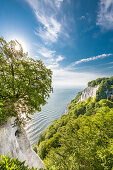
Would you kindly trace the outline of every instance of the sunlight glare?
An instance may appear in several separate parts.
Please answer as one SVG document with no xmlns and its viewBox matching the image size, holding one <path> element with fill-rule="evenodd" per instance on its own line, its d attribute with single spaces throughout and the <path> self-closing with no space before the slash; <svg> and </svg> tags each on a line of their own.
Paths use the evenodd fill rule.
<svg viewBox="0 0 113 170">
<path fill-rule="evenodd" d="M 16 52 L 17 51 L 20 51 L 20 46 L 17 44 L 15 47 Z"/>
<path fill-rule="evenodd" d="M 18 36 L 14 36 L 10 37 L 10 40 L 17 40 L 19 44 L 20 42 L 21 46 L 22 44 L 23 52 L 27 53 L 25 52 L 28 52 L 28 45 L 25 39 L 22 38 Z M 20 47 L 18 43 L 15 47 L 15 50 L 19 51 L 20 49 Z"/>
</svg>

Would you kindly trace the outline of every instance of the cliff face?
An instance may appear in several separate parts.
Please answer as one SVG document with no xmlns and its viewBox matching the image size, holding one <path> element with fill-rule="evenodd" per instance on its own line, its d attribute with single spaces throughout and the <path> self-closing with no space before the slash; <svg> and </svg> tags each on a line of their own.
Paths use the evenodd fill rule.
<svg viewBox="0 0 113 170">
<path fill-rule="evenodd" d="M 45 167 L 42 161 L 38 156 L 32 149 L 30 145 L 30 143 L 27 137 L 26 133 L 24 129 L 20 130 L 20 129 L 15 123 L 15 117 L 11 117 L 13 118 L 9 118 L 7 122 L 4 125 L 0 126 L 0 155 L 7 154 L 5 153 L 10 152 L 8 153 L 12 158 L 16 157 L 21 161 L 26 161 L 26 163 L 24 163 L 30 167 L 34 166 L 36 168 L 45 168 Z"/>
<path fill-rule="evenodd" d="M 79 101 L 84 101 L 89 97 L 95 97 L 96 95 L 96 91 L 98 90 L 99 86 L 100 85 L 98 85 L 94 87 L 90 87 L 90 86 L 84 89 L 80 97 L 79 96 Z"/>
</svg>

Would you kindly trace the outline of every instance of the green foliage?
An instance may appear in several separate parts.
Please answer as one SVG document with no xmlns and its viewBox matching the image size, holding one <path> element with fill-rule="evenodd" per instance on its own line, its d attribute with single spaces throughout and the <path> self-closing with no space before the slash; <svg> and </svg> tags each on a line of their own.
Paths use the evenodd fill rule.
<svg viewBox="0 0 113 170">
<path fill-rule="evenodd" d="M 88 82 L 88 86 L 95 87 L 93 86 L 99 85 L 99 88 L 96 93 L 96 101 L 98 101 L 102 99 L 107 99 L 107 97 L 108 97 L 112 99 L 112 94 L 111 96 L 113 89 L 113 77 L 107 78 L 103 77 L 105 78 L 99 78 L 90 82 Z"/>
<path fill-rule="evenodd" d="M 109 98 L 110 100 L 112 92 L 113 90 L 112 91 L 113 81 L 113 77 L 109 78 L 108 80 L 108 78 L 104 80 L 102 80 L 99 86 L 99 88 L 96 93 L 96 101 L 98 101 L 102 99 L 106 99 Z"/>
<path fill-rule="evenodd" d="M 16 158 L 12 159 L 12 158 L 8 156 L 2 155 L 0 159 L 0 169 L 3 170 L 35 170 L 38 168 L 32 168 L 34 167 L 30 168 L 27 166 L 25 166 L 25 161 L 21 162 Z"/>
<path fill-rule="evenodd" d="M 70 108 L 68 114 L 62 116 L 60 119 L 56 120 L 40 135 L 38 143 L 38 153 L 42 159 L 43 159 L 47 169 L 56 170 L 71 170 L 75 169 L 78 170 L 83 169 L 87 170 L 91 169 L 98 170 L 108 169 L 109 170 L 113 168 L 113 131 L 112 133 L 113 125 L 113 102 L 109 100 L 103 99 L 98 102 L 90 97 L 85 101 L 75 103 L 74 99 L 70 104 L 69 107 Z"/>
<path fill-rule="evenodd" d="M 68 121 L 68 117 L 66 115 L 62 115 L 60 119 L 59 120 L 61 121 L 56 121 L 58 120 L 53 121 L 51 125 L 46 129 L 47 130 L 40 134 L 40 135 L 38 139 L 38 146 L 39 146 L 41 142 L 49 139 L 53 137 L 53 136 L 57 131 L 60 132 L 61 128 L 62 128 L 66 125 Z"/>
<path fill-rule="evenodd" d="M 6 119 L 6 115 L 4 114 L 3 113 L 3 103 L 0 103 L 0 123 L 1 125 L 2 121 Z"/>
<path fill-rule="evenodd" d="M 102 107 L 106 107 L 113 108 L 113 102 L 109 100 L 103 99 L 102 100 L 97 103 L 96 103 L 95 107 L 100 107 L 98 108 Z"/>
<path fill-rule="evenodd" d="M 38 152 L 38 148 L 36 144 L 34 144 L 33 146 L 32 144 L 32 149 L 37 153 Z"/>
<path fill-rule="evenodd" d="M 94 86 L 98 85 L 103 81 L 108 80 L 108 78 L 104 78 L 106 77 L 102 78 L 99 78 L 90 82 L 88 82 L 88 86 L 94 87 Z"/>
<path fill-rule="evenodd" d="M 52 137 L 48 140 L 46 141 L 48 142 L 42 141 L 44 142 L 41 142 L 39 151 L 38 152 L 39 156 L 40 154 L 41 159 L 44 159 L 48 153 L 52 148 L 56 148 L 60 146 L 59 141 L 59 140 L 61 136 L 58 132 L 57 133 L 52 136 L 54 137 Z"/>
<path fill-rule="evenodd" d="M 50 69 L 47 69 L 41 60 L 35 60 L 27 56 L 23 51 L 21 44 L 20 44 L 16 41 L 10 41 L 9 43 L 7 42 L 2 38 L 0 38 L 0 100 L 3 104 L 3 105 L 0 110 L 0 114 L 3 113 L 2 114 L 2 119 L 0 115 L 0 121 L 7 118 L 8 117 L 13 115 L 16 116 L 19 109 L 21 108 L 21 112 L 23 112 L 27 115 L 32 113 L 36 110 L 40 111 L 41 109 L 41 105 L 42 105 L 46 104 L 46 100 L 49 96 L 49 94 L 52 90 L 51 84 L 52 82 L 52 73 Z M 16 47 L 17 44 L 20 48 L 21 49 L 17 51 L 15 47 Z"/>
<path fill-rule="evenodd" d="M 82 94 L 82 90 L 80 93 L 79 91 L 77 95 L 72 101 L 73 103 L 77 103 L 81 94 Z"/>
<path fill-rule="evenodd" d="M 68 114 L 64 115 L 59 119 L 54 121 L 40 136 L 38 142 L 38 153 L 45 163 L 47 169 L 56 170 L 71 170 L 75 169 L 78 170 L 83 169 L 87 170 L 91 169 L 98 170 L 109 169 L 107 170 L 113 169 L 113 135 L 112 131 L 113 127 L 113 102 L 112 97 L 113 89 L 112 91 L 113 85 L 113 77 L 109 78 L 101 78 L 91 82 L 88 84 L 93 87 L 96 85 L 100 85 L 97 91 L 96 97 L 94 98 L 89 97 L 87 100 L 78 102 L 80 96 L 82 92 L 78 94 L 76 98 L 72 100 L 68 107 L 69 111 Z"/>
</svg>

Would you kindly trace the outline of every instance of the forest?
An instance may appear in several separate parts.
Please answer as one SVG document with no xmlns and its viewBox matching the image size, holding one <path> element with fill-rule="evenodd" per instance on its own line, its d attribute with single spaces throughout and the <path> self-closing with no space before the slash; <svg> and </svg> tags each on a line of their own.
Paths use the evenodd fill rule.
<svg viewBox="0 0 113 170">
<path fill-rule="evenodd" d="M 81 93 L 80 92 L 76 98 L 72 100 L 69 106 L 69 111 L 66 115 L 62 115 L 60 119 L 54 121 L 40 136 L 38 140 L 37 147 L 37 152 L 45 164 L 47 169 L 56 170 L 61 170 L 59 169 L 66 170 L 83 169 L 87 170 L 92 169 L 97 170 L 112 169 L 113 165 L 113 109 L 113 105 L 112 94 L 108 99 L 107 95 L 104 95 L 107 88 L 109 92 L 111 92 L 113 83 L 113 77 L 109 78 L 98 79 L 92 82 L 96 82 L 99 86 L 96 97 L 94 98 L 89 97 L 86 101 L 77 102 Z M 93 83 L 88 83 L 89 85 Z M 99 99 L 98 95 L 100 97 L 100 101 Z"/>
</svg>

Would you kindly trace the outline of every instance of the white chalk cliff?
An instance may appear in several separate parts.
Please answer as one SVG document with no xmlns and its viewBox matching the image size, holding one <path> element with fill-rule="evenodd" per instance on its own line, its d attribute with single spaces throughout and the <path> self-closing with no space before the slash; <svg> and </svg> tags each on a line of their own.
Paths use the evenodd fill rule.
<svg viewBox="0 0 113 170">
<path fill-rule="evenodd" d="M 25 130 L 22 127 L 21 131 L 20 129 L 15 122 L 16 117 L 11 117 L 13 118 L 8 118 L 7 122 L 0 126 L 0 155 L 6 154 L 8 152 L 9 155 L 14 158 L 16 157 L 21 161 L 26 161 L 25 165 L 28 165 L 29 167 L 33 167 L 32 166 L 39 169 L 40 168 L 45 168 L 45 167 L 42 161 L 39 157 L 33 150 L 27 137 Z"/>
<path fill-rule="evenodd" d="M 82 93 L 79 98 L 79 101 L 84 101 L 89 97 L 95 97 L 96 95 L 96 91 L 98 90 L 99 86 L 98 84 L 97 86 L 93 87 L 90 86 L 84 89 Z"/>
</svg>

